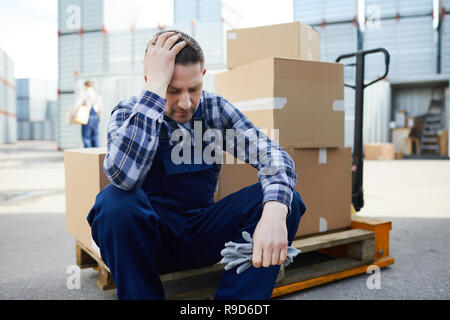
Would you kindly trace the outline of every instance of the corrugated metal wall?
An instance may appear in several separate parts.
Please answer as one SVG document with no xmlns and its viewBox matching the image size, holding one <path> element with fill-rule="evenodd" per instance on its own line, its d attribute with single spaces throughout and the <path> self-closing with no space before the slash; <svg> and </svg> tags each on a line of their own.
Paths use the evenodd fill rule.
<svg viewBox="0 0 450 320">
<path fill-rule="evenodd" d="M 410 15 L 431 14 L 433 7 L 433 0 L 366 0 L 366 8 L 370 6 L 377 6 L 382 17 L 394 17 L 398 14 L 401 16 Z"/>
<path fill-rule="evenodd" d="M 95 31 L 102 30 L 104 23 L 103 15 L 104 9 L 104 1 L 81 0 L 81 22 L 82 22 L 81 26 L 84 31 Z"/>
<path fill-rule="evenodd" d="M 441 26 L 442 34 L 441 60 L 442 65 L 442 73 L 449 74 L 450 74 L 450 13 L 449 14 L 447 13 L 444 18 Z M 449 3 L 447 8 L 450 11 L 450 0 L 448 1 Z"/>
<path fill-rule="evenodd" d="M 335 62 L 337 57 L 341 55 L 357 51 L 357 27 L 352 23 L 338 23 L 336 24 L 327 24 L 323 26 L 319 26 L 315 27 L 319 34 L 319 40 L 320 46 L 319 50 L 320 60 L 324 61 Z M 344 70 L 344 79 L 349 83 L 354 83 L 355 75 L 353 67 L 346 67 Z M 353 59 L 342 60 L 342 63 L 351 63 Z"/>
<path fill-rule="evenodd" d="M 94 32 L 86 32 L 82 34 L 81 41 L 81 75 L 98 75 L 102 74 L 108 70 L 107 49 L 107 38 L 106 34 L 100 31 Z"/>
<path fill-rule="evenodd" d="M 77 75 L 81 72 L 81 36 L 77 34 L 67 34 L 65 35 L 61 35 L 58 39 L 58 89 L 63 92 L 68 91 L 73 91 Z"/>
<path fill-rule="evenodd" d="M 143 75 L 143 63 L 145 51 L 147 47 L 148 43 L 151 39 L 160 29 L 154 28 L 147 28 L 145 29 L 139 29 L 135 30 L 134 34 L 133 53 L 134 57 L 133 64 L 133 73 L 137 73 Z"/>
<path fill-rule="evenodd" d="M 366 29 L 364 36 L 364 49 L 371 49 L 379 47 L 383 47 L 387 49 L 390 55 L 391 59 L 389 75 L 389 79 L 399 79 L 420 76 L 428 76 L 436 73 L 436 66 L 437 48 L 434 43 L 435 39 L 434 29 L 432 27 L 432 17 L 430 16 L 402 18 L 398 20 L 394 19 L 381 19 L 379 29 Z M 384 69 L 384 56 L 380 54 L 368 56 L 366 60 L 366 79 L 373 78 L 383 73 Z"/>
<path fill-rule="evenodd" d="M 81 27 L 81 0 L 58 0 L 58 31 L 61 33 L 74 32 L 78 31 Z"/>
<path fill-rule="evenodd" d="M 69 120 L 66 113 L 68 109 L 72 107 L 75 102 L 76 97 L 75 93 L 61 93 L 58 98 L 58 116 L 56 130 L 57 141 L 59 148 L 64 149 L 78 148 L 82 147 L 81 132 L 81 125 L 70 125 Z"/>
<path fill-rule="evenodd" d="M 14 63 L 12 60 L 4 51 L 0 50 L 0 143 L 14 143 L 17 139 L 17 129 L 16 106 L 16 84 L 14 76 Z"/>
<path fill-rule="evenodd" d="M 174 0 L 174 24 L 188 22 L 190 23 L 193 19 L 197 22 L 219 22 L 221 19 L 221 14 L 222 0 Z"/>
<path fill-rule="evenodd" d="M 310 25 L 318 25 L 324 21 L 328 23 L 333 22 L 351 21 L 355 18 L 356 12 L 356 0 L 343 0 L 339 1 L 333 0 L 293 0 L 294 20 L 299 20 Z"/>
<path fill-rule="evenodd" d="M 39 79 L 17 79 L 17 96 L 16 100 L 17 106 L 17 136 L 18 140 L 56 140 L 56 135 L 55 128 L 56 122 L 55 122 L 57 114 L 56 82 L 51 80 Z"/>
</svg>

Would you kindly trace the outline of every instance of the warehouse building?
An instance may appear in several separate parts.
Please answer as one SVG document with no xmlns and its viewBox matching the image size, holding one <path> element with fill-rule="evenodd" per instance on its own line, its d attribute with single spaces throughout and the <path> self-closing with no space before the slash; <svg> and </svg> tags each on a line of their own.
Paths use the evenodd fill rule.
<svg viewBox="0 0 450 320">
<path fill-rule="evenodd" d="M 427 155 L 448 156 L 449 101 L 450 53 L 450 0 L 416 0 L 412 1 L 398 0 L 367 0 L 363 1 L 351 0 L 332 1 L 328 0 L 316 1 L 294 0 L 294 20 L 299 20 L 314 27 L 320 33 L 320 59 L 326 61 L 335 61 L 338 56 L 348 53 L 382 47 L 388 50 L 390 57 L 389 73 L 386 81 L 379 82 L 376 86 L 367 88 L 365 93 L 364 116 L 364 142 L 393 142 L 397 152 L 407 156 Z M 365 79 L 369 81 L 383 75 L 385 68 L 383 54 L 368 55 L 365 62 Z M 353 141 L 354 103 L 354 90 L 346 87 L 346 145 L 350 146 Z M 354 83 L 354 71 L 351 67 L 346 69 L 345 77 L 346 83 Z"/>
<path fill-rule="evenodd" d="M 367 88 L 364 93 L 364 143 L 380 142 L 393 142 L 399 156 L 416 157 L 423 155 L 448 156 L 449 100 L 448 90 L 450 71 L 450 0 L 417 0 L 413 1 L 397 0 L 325 0 L 319 1 L 293 0 L 293 18 L 309 25 L 318 30 L 320 44 L 319 59 L 323 61 L 335 61 L 340 55 L 357 51 L 381 47 L 387 49 L 390 55 L 389 73 L 387 79 Z M 214 75 L 226 69 L 226 30 L 239 26 L 239 13 L 234 12 L 225 1 L 173 0 L 173 26 L 148 26 L 137 14 L 140 9 L 138 0 L 123 4 L 114 0 L 59 0 L 59 64 L 57 140 L 60 149 L 74 148 L 82 146 L 80 125 L 69 125 L 66 110 L 72 106 L 85 80 L 91 80 L 103 97 L 106 115 L 120 100 L 135 94 L 143 88 L 142 60 L 144 50 L 151 35 L 160 30 L 176 28 L 194 36 L 200 43 L 205 52 L 207 73 L 204 82 L 205 90 L 214 90 Z M 346 87 L 345 96 L 346 132 L 344 145 L 353 147 L 354 127 L 354 90 Z M 383 75 L 385 68 L 383 55 L 379 54 L 367 56 L 365 63 L 365 79 L 369 81 Z M 354 83 L 355 73 L 354 68 L 346 66 L 344 75 L 346 83 Z M 99 139 L 104 146 L 106 139 L 107 119 L 103 119 L 100 125 Z M 353 61 L 341 61 L 349 65 Z"/>
</svg>

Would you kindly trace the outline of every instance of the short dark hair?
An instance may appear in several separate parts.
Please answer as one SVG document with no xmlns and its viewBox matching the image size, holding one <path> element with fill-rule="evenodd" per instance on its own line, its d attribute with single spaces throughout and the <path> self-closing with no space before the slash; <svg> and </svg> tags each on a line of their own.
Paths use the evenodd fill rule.
<svg viewBox="0 0 450 320">
<path fill-rule="evenodd" d="M 166 32 L 174 32 L 181 35 L 180 39 L 178 39 L 176 43 L 183 41 L 185 41 L 187 44 L 177 55 L 175 59 L 175 64 L 186 65 L 191 64 L 200 63 L 202 70 L 204 66 L 204 54 L 198 42 L 194 38 L 187 34 L 181 31 L 172 29 L 173 30 L 166 30 L 158 32 L 154 35 L 152 39 L 157 37 L 162 34 Z"/>
<path fill-rule="evenodd" d="M 93 83 L 92 82 L 88 80 L 88 82 L 87 80 L 84 84 L 85 87 L 93 87 Z"/>
</svg>

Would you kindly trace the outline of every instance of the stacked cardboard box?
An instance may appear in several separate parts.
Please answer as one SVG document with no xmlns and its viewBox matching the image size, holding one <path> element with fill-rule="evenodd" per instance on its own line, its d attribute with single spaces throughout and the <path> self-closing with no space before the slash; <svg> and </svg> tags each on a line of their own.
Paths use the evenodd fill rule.
<svg viewBox="0 0 450 320">
<path fill-rule="evenodd" d="M 95 201 L 96 195 L 108 185 L 109 181 L 103 170 L 103 163 L 106 153 L 106 148 L 87 148 L 85 149 L 73 149 L 64 151 L 65 183 L 66 205 L 66 227 L 69 233 L 73 235 L 82 244 L 100 257 L 100 252 L 91 235 L 91 229 L 87 221 L 87 216 Z"/>
<path fill-rule="evenodd" d="M 342 64 L 317 61 L 318 55 L 318 34 L 314 29 L 299 22 L 286 24 L 239 30 L 229 30 L 227 38 L 227 58 L 229 70 L 216 76 L 215 83 L 217 92 L 243 112 L 255 125 L 270 135 L 273 129 L 278 129 L 278 142 L 291 156 L 295 163 L 298 180 L 296 188 L 305 202 L 307 209 L 298 229 L 297 237 L 349 227 L 351 222 L 351 148 L 344 148 L 344 89 Z M 216 199 L 219 200 L 230 194 L 258 181 L 256 169 L 247 164 L 231 164 L 223 163 Z"/>
</svg>

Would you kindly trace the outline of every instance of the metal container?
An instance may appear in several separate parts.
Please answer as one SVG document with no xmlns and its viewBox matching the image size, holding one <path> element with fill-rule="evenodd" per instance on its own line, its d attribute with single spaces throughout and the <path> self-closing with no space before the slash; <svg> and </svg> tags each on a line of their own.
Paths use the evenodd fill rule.
<svg viewBox="0 0 450 320">
<path fill-rule="evenodd" d="M 174 0 L 174 23 L 176 24 L 186 22 L 190 23 L 193 19 L 196 22 L 220 22 L 222 15 L 222 0 Z"/>
<path fill-rule="evenodd" d="M 370 7 L 377 7 L 378 14 L 381 18 L 390 17 L 394 17 L 398 14 L 401 16 L 407 16 L 416 15 L 431 14 L 433 7 L 433 1 L 415 0 L 365 0 L 365 7 L 371 12 L 376 12 Z"/>
<path fill-rule="evenodd" d="M 25 121 L 17 121 L 17 132 L 18 140 L 30 140 L 32 139 L 31 122 L 27 121 L 23 120 Z"/>
<path fill-rule="evenodd" d="M 222 15 L 222 0 L 197 0 L 198 5 L 197 14 L 196 20 L 199 22 L 210 22 L 215 23 L 220 22 Z"/>
<path fill-rule="evenodd" d="M 133 66 L 133 73 L 139 73 L 143 75 L 143 62 L 145 53 L 148 43 L 152 38 L 160 29 L 154 28 L 146 28 L 144 29 L 138 29 L 134 31 L 133 53 L 134 57 Z"/>
<path fill-rule="evenodd" d="M 125 31 L 112 31 L 107 34 L 108 57 L 107 61 L 109 73 L 112 74 L 128 74 L 133 72 L 133 50 L 134 34 L 130 29 Z"/>
<path fill-rule="evenodd" d="M 431 75 L 436 73 L 436 59 L 437 53 L 434 44 L 434 31 L 432 27 L 432 19 L 430 15 L 425 17 L 416 17 L 396 19 L 385 19 L 381 20 L 380 29 L 366 29 L 364 36 L 364 49 L 370 49 L 380 47 L 387 49 L 390 55 L 389 79 L 403 79 L 413 77 Z M 383 74 L 384 70 L 384 57 L 380 54 L 374 54 L 368 56 L 366 60 L 366 79 L 371 79 Z"/>
<path fill-rule="evenodd" d="M 29 114 L 29 109 L 30 111 L 29 104 L 29 98 L 18 97 L 16 101 L 16 105 L 17 111 L 16 115 L 18 121 L 24 121 L 24 120 L 28 121 L 30 117 Z"/>
<path fill-rule="evenodd" d="M 46 120 L 55 121 L 57 120 L 58 105 L 57 100 L 53 100 L 55 101 L 47 101 L 46 115 L 45 118 Z"/>
<path fill-rule="evenodd" d="M 199 43 L 204 53 L 205 57 L 205 66 L 208 68 L 220 68 L 224 67 L 226 63 L 225 50 L 225 30 L 222 22 L 220 20 L 216 22 L 200 22 L 195 25 L 195 38 Z"/>
<path fill-rule="evenodd" d="M 81 0 L 58 0 L 58 30 L 60 34 L 64 33 L 73 32 L 77 32 L 81 27 L 81 20 L 82 16 L 81 5 Z M 92 2 L 97 2 L 96 0 Z"/>
<path fill-rule="evenodd" d="M 198 19 L 199 1 L 197 0 L 174 0 L 174 23 L 176 24 L 182 22 L 190 22 L 194 19 Z"/>
<path fill-rule="evenodd" d="M 81 70 L 81 36 L 77 34 L 67 34 L 61 35 L 58 39 L 58 89 L 63 92 L 72 91 L 75 89 L 75 85 L 77 77 Z"/>
<path fill-rule="evenodd" d="M 47 120 L 43 122 L 43 140 L 55 140 L 56 136 L 55 135 L 55 124 L 54 122 L 50 120 Z"/>
<path fill-rule="evenodd" d="M 6 91 L 6 119 L 5 124 L 6 136 L 5 143 L 15 143 L 17 140 L 17 128 L 16 105 L 16 91 L 15 87 L 6 86 Z M 14 80 L 10 78 L 10 82 Z M 10 59 L 10 65 L 12 62 Z"/>
<path fill-rule="evenodd" d="M 441 59 L 441 65 L 442 67 L 441 72 L 445 74 L 450 74 L 450 14 L 446 14 L 444 19 L 443 19 L 441 28 L 442 36 Z M 450 0 L 448 5 L 449 5 L 448 9 L 450 10 Z"/>
<path fill-rule="evenodd" d="M 50 100 L 56 100 L 56 82 L 51 80 L 41 79 L 17 79 L 17 86 L 18 90 L 17 101 L 17 116 L 19 120 L 44 121 L 47 116 L 47 102 Z"/>
<path fill-rule="evenodd" d="M 333 22 L 337 22 L 352 21 L 357 13 L 357 0 L 342 0 L 338 1 L 332 0 L 312 1 L 298 0 L 293 0 L 294 19 L 310 25 L 319 25 L 324 21 L 328 23 Z"/>
<path fill-rule="evenodd" d="M 44 136 L 44 121 L 37 121 L 35 122 L 31 122 L 32 138 L 32 140 L 43 140 Z"/>
<path fill-rule="evenodd" d="M 69 124 L 69 120 L 67 116 L 67 109 L 72 107 L 75 102 L 76 96 L 74 93 L 61 93 L 58 98 L 58 119 L 56 127 L 56 135 L 57 139 L 58 147 L 62 149 L 80 148 L 82 147 L 81 130 L 81 125 L 73 125 Z"/>
<path fill-rule="evenodd" d="M 81 41 L 81 58 L 82 64 L 81 73 L 83 76 L 90 75 L 98 75 L 102 74 L 107 71 L 106 67 L 105 69 L 106 61 L 105 57 L 107 53 L 105 49 L 106 47 L 106 36 L 103 32 L 99 31 L 100 32 L 87 32 L 82 34 Z"/>
<path fill-rule="evenodd" d="M 319 50 L 320 60 L 323 61 L 335 62 L 336 58 L 341 55 L 357 51 L 357 33 L 356 26 L 352 23 L 341 23 L 337 24 L 328 24 L 324 26 L 316 27 L 316 28 L 319 33 Z M 355 68 L 344 68 L 344 78 L 347 82 L 354 83 L 355 75 Z M 350 58 L 344 62 L 347 63 L 351 62 Z"/>
<path fill-rule="evenodd" d="M 0 143 L 14 143 L 17 139 L 16 97 L 16 82 L 14 76 L 14 64 L 11 58 L 4 52 L 0 50 Z"/>
<path fill-rule="evenodd" d="M 104 22 L 104 15 L 103 17 L 104 9 L 104 2 L 106 1 L 100 0 L 81 0 L 81 28 L 85 31 L 97 31 L 102 30 Z"/>
</svg>

